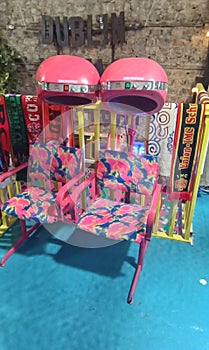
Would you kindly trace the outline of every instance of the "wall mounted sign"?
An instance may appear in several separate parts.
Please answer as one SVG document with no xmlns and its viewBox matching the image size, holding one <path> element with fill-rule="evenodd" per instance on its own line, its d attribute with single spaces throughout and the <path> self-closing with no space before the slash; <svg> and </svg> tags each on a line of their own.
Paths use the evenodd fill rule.
<svg viewBox="0 0 209 350">
<path fill-rule="evenodd" d="M 108 18 L 107 14 L 96 16 L 96 23 L 93 27 L 92 15 L 88 15 L 86 21 L 80 17 L 63 17 L 62 24 L 59 16 L 52 18 L 51 16 L 45 15 L 42 16 L 42 27 L 41 31 L 43 44 L 50 44 L 55 43 L 61 47 L 69 46 L 73 48 L 77 48 L 85 45 L 89 47 L 108 44 L 109 42 L 114 45 L 121 43 L 125 43 L 125 25 L 124 12 L 120 12 L 119 16 L 116 15 L 116 13 L 112 13 Z"/>
</svg>

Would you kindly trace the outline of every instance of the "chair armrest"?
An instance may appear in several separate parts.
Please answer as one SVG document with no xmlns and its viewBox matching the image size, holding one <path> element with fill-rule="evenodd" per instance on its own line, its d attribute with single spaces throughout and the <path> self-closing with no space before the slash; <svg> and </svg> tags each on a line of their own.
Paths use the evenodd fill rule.
<svg viewBox="0 0 209 350">
<path fill-rule="evenodd" d="M 70 180 L 63 186 L 61 188 L 58 192 L 56 198 L 56 202 L 59 206 L 62 203 L 65 196 L 67 192 L 77 184 L 85 175 L 85 173 L 83 172 L 81 172 L 72 179 Z"/>
<path fill-rule="evenodd" d="M 61 209 L 65 195 L 68 194 L 68 200 L 73 204 L 71 205 L 75 205 L 78 197 L 83 190 L 92 182 L 93 178 L 95 178 L 95 172 L 91 171 L 89 176 L 87 177 L 86 173 L 83 172 L 76 176 L 71 180 L 66 183 L 58 192 L 56 199 L 56 203 Z M 79 184 L 79 183 L 82 179 L 83 177 L 83 181 Z M 68 193 L 71 189 L 72 193 Z"/>
<path fill-rule="evenodd" d="M 75 222 L 76 218 L 77 209 L 76 208 L 77 200 L 82 191 L 91 183 L 94 178 L 95 180 L 95 172 L 91 171 L 89 175 L 83 172 L 76 176 L 71 180 L 69 181 L 58 191 L 55 203 L 54 208 L 51 208 L 54 216 L 55 211 L 56 212 L 58 217 L 65 221 L 65 214 L 66 210 L 71 213 L 71 217 L 70 222 Z"/>
<path fill-rule="evenodd" d="M 20 171 L 27 167 L 28 166 L 28 162 L 26 162 L 22 164 L 4 173 L 0 175 L 0 182 L 2 182 L 9 177 L 11 177 L 11 176 L 16 174 Z"/>
<path fill-rule="evenodd" d="M 157 184 L 155 189 L 153 195 L 149 212 L 147 220 L 146 235 L 146 240 L 150 241 L 151 237 L 156 214 L 158 207 L 160 199 L 161 201 L 162 186 L 161 184 Z"/>
<path fill-rule="evenodd" d="M 95 188 L 95 184 L 96 176 L 94 171 L 90 171 L 90 172 L 89 176 L 85 178 L 85 180 L 76 187 L 73 191 L 71 197 L 74 202 L 75 203 L 76 203 L 78 198 L 82 192 L 84 190 L 93 182 L 94 182 L 93 185 Z"/>
</svg>

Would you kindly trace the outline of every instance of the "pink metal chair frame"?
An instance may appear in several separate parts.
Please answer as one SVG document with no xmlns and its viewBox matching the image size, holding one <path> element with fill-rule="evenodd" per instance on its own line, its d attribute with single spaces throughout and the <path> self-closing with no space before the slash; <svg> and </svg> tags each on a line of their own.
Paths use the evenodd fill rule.
<svg viewBox="0 0 209 350">
<path fill-rule="evenodd" d="M 104 205 L 109 205 L 118 206 L 122 208 L 126 205 L 134 210 L 136 205 L 142 212 L 146 207 L 146 215 L 145 228 L 142 234 L 137 234 L 134 239 L 127 235 L 125 236 L 121 235 L 121 239 L 127 239 L 136 242 L 139 246 L 138 258 L 134 275 L 127 298 L 127 303 L 132 303 L 138 280 L 143 266 L 145 254 L 152 236 L 153 228 L 157 226 L 158 222 L 161 202 L 161 185 L 156 182 L 153 182 L 153 187 L 150 191 L 150 201 L 144 201 L 144 205 L 140 205 L 130 204 L 130 195 L 136 195 L 136 193 L 131 193 L 129 186 L 125 189 L 119 182 L 114 182 L 114 184 L 111 183 L 107 184 L 107 189 L 109 185 L 110 194 L 114 196 L 113 201 L 108 199 L 104 199 Z M 86 215 L 92 214 L 92 208 L 96 208 L 100 206 L 102 195 L 99 187 L 98 189 L 98 175 L 101 179 L 101 171 L 98 171 L 98 164 L 96 172 L 97 173 L 91 172 L 89 177 L 73 189 L 70 190 L 70 197 L 71 209 L 74 213 L 75 223 L 83 230 L 93 233 L 91 229 L 81 224 L 82 218 Z M 62 189 L 57 197 L 57 203 L 59 207 L 63 200 L 63 191 Z M 85 203 L 86 209 L 84 209 L 84 205 L 81 204 L 83 199 L 82 194 L 86 194 Z M 139 189 L 142 191 L 141 195 L 143 195 L 143 191 L 139 184 Z M 157 179 L 157 173 L 152 177 Z M 122 197 L 125 201 L 125 203 L 121 203 Z M 115 239 L 112 237 L 105 236 L 108 238 Z M 121 152 L 115 152 L 116 155 Z M 146 193 L 146 189 L 144 189 L 144 193 Z M 126 186 L 128 184 L 124 182 Z M 105 210 L 107 210 L 106 206 Z"/>
<path fill-rule="evenodd" d="M 17 241 L 7 252 L 2 258 L 0 262 L 0 266 L 4 266 L 7 260 L 20 246 L 24 242 L 28 239 L 31 235 L 40 225 L 42 223 L 38 215 L 30 218 L 29 212 L 30 204 L 28 200 L 29 207 L 22 208 L 20 200 L 25 199 L 26 194 L 32 195 L 32 192 L 40 190 L 39 186 L 32 187 L 29 181 L 27 188 L 19 186 L 19 190 L 16 196 L 8 198 L 8 201 L 1 203 L 1 207 L 2 211 L 7 213 L 7 215 L 11 215 L 19 218 L 21 227 L 21 237 Z M 52 204 L 48 206 L 46 214 L 46 222 L 49 216 L 50 218 L 50 222 L 63 221 L 68 222 L 73 221 L 69 210 L 70 202 L 69 204 L 70 198 L 66 199 L 69 188 L 73 188 L 73 186 L 83 180 L 85 176 L 84 172 L 81 171 L 79 166 L 77 173 L 73 173 L 69 180 L 63 177 L 59 178 L 60 181 L 56 181 L 55 177 L 52 182 L 50 179 L 43 180 L 43 173 L 38 174 L 34 172 L 31 176 L 35 178 L 35 182 L 40 180 L 45 187 L 47 192 L 51 193 L 54 186 L 57 185 L 57 189 L 55 192 L 55 200 L 58 196 L 58 201 L 54 200 L 55 206 Z M 15 177 L 22 169 L 30 167 L 30 161 L 0 175 L 0 182 L 2 182 L 9 178 L 11 178 L 13 182 Z M 36 222 L 28 229 L 26 223 L 27 218 L 29 221 Z M 80 149 L 79 152 L 80 158 L 78 162 L 81 160 L 82 153 Z M 65 151 L 69 150 L 71 149 L 65 146 Z M 69 169 L 69 164 L 67 163 L 65 168 Z M 46 145 L 46 149 L 50 146 Z M 68 161 L 67 156 L 65 161 Z M 10 203 L 15 200 L 15 203 Z M 10 211 L 8 211 L 8 206 Z"/>
</svg>

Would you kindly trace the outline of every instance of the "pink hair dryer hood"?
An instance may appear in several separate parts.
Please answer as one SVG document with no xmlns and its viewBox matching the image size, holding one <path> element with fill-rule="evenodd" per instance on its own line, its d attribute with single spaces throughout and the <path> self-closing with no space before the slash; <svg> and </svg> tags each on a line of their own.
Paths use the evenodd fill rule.
<svg viewBox="0 0 209 350">
<path fill-rule="evenodd" d="M 54 104 L 76 106 L 89 104 L 93 102 L 94 103 L 98 100 L 99 92 L 99 81 L 100 77 L 98 72 L 92 63 L 85 59 L 77 56 L 63 55 L 58 55 L 56 56 L 51 56 L 41 63 L 36 73 L 37 93 L 38 95 L 43 101 Z"/>
<path fill-rule="evenodd" d="M 110 109 L 117 113 L 138 115 L 143 114 L 150 115 L 161 110 L 165 102 L 167 93 L 167 85 L 168 81 L 167 76 L 163 68 L 156 62 L 148 58 L 138 58 L 132 57 L 130 58 L 125 58 L 117 60 L 108 66 L 102 75 L 100 80 L 101 88 L 101 98 L 103 102 L 107 102 Z"/>
</svg>

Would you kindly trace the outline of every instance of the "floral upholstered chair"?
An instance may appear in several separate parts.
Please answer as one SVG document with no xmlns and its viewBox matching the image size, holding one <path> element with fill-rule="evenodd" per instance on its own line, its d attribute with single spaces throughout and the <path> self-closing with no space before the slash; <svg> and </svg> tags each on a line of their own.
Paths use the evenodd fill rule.
<svg viewBox="0 0 209 350">
<path fill-rule="evenodd" d="M 111 150 L 107 150 L 100 153 L 100 159 L 96 168 L 96 177 L 97 187 L 89 205 L 87 199 L 86 208 L 81 212 L 77 213 L 75 204 L 75 216 L 77 224 L 82 230 L 114 240 L 129 240 L 139 244 L 140 247 L 136 271 L 133 280 L 128 297 L 128 303 L 132 302 L 133 296 L 143 263 L 145 253 L 153 231 L 154 225 L 157 226 L 161 201 L 161 186 L 158 182 L 158 178 L 159 168 L 157 158 L 153 156 L 133 154 Z M 71 198 L 74 204 L 78 203 L 80 195 L 84 188 L 94 187 L 90 179 L 86 179 L 85 182 L 72 191 Z"/>
<path fill-rule="evenodd" d="M 82 150 L 63 146 L 58 146 L 54 144 L 47 144 L 37 142 L 30 144 L 30 154 L 28 162 L 0 176 L 0 182 L 5 181 L 6 178 L 14 179 L 18 172 L 24 168 L 28 167 L 28 173 L 27 188 L 20 187 L 18 193 L 14 197 L 8 190 L 8 198 L 1 206 L 1 211 L 5 214 L 16 217 L 20 220 L 22 232 L 22 236 L 10 250 L 6 254 L 2 259 L 0 264 L 4 265 L 9 256 L 23 243 L 40 224 L 47 223 L 52 223 L 56 221 L 74 222 L 73 213 L 70 206 L 70 198 L 68 195 L 68 189 L 79 183 L 83 178 L 85 174 L 81 172 L 82 158 Z M 34 222 L 33 226 L 27 231 L 25 219 Z M 59 201 L 56 200 L 59 196 Z"/>
</svg>

